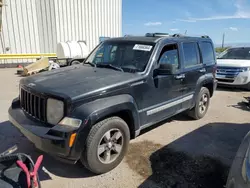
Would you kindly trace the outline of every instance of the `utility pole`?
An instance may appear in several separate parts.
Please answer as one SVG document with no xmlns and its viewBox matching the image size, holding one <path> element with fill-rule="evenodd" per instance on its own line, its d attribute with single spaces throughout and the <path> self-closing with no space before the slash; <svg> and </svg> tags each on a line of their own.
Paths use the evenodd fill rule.
<svg viewBox="0 0 250 188">
<path fill-rule="evenodd" d="M 224 48 L 225 35 L 225 33 L 223 33 L 222 44 L 222 48 Z"/>
<path fill-rule="evenodd" d="M 3 0 L 0 0 L 0 33 L 2 29 L 2 10 L 3 4 Z"/>
</svg>

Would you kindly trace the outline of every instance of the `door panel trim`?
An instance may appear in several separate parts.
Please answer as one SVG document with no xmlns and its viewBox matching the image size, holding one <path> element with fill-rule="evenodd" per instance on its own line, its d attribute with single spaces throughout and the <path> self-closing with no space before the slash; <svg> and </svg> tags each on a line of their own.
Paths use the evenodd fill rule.
<svg viewBox="0 0 250 188">
<path fill-rule="evenodd" d="M 160 106 L 147 111 L 147 113 L 146 111 L 147 116 L 152 115 L 154 114 L 162 111 L 177 105 L 192 99 L 194 95 L 195 94 L 190 94 L 192 95 L 189 95 L 185 97 L 174 101 Z"/>
</svg>

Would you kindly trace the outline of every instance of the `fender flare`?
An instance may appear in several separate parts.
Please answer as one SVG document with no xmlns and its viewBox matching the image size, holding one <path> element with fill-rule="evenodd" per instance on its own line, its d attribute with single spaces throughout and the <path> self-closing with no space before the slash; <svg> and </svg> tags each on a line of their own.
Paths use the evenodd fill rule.
<svg viewBox="0 0 250 188">
<path fill-rule="evenodd" d="M 82 119 L 84 123 L 86 120 L 91 127 L 93 125 L 104 118 L 122 111 L 128 111 L 131 119 L 132 117 L 133 122 L 133 127 L 129 127 L 134 131 L 138 130 L 140 126 L 140 122 L 137 105 L 134 99 L 131 95 L 127 94 L 121 94 L 123 95 L 118 95 L 109 97 L 101 98 L 82 105 L 78 107 L 72 112 L 73 116 Z M 128 126 L 132 126 L 132 125 L 128 125 Z"/>
<path fill-rule="evenodd" d="M 207 74 L 202 76 L 197 80 L 196 88 L 193 99 L 191 107 L 192 108 L 195 106 L 196 100 L 202 86 L 206 85 L 207 84 L 213 83 L 215 81 L 213 81 L 214 79 L 212 74 L 210 75 Z"/>
</svg>

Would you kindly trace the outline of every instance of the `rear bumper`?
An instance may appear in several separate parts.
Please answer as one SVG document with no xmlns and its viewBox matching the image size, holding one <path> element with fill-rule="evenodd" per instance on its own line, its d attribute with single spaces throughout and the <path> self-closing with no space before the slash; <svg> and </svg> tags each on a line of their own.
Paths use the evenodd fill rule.
<svg viewBox="0 0 250 188">
<path fill-rule="evenodd" d="M 65 162 L 70 163 L 74 163 L 78 160 L 80 156 L 74 151 L 75 149 L 73 146 L 71 149 L 68 145 L 69 138 L 72 132 L 66 132 L 55 130 L 56 126 L 52 127 L 48 127 L 48 126 L 34 119 L 32 119 L 25 114 L 22 109 L 13 107 L 13 104 L 9 109 L 9 119 L 12 124 L 30 141 L 40 150 L 45 152 Z"/>
</svg>

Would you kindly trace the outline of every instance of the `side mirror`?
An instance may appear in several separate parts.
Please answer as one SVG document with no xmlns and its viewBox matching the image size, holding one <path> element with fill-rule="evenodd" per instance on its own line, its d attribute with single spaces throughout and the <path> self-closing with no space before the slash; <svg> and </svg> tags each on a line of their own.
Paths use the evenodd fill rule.
<svg viewBox="0 0 250 188">
<path fill-rule="evenodd" d="M 174 74 L 175 71 L 175 67 L 171 64 L 160 64 L 160 67 L 156 70 L 157 72 L 157 74 L 161 75 L 170 74 Z"/>
</svg>

